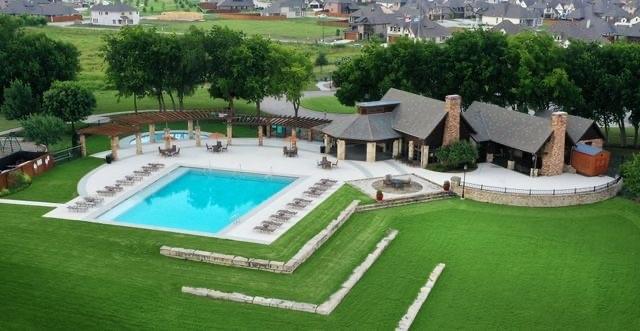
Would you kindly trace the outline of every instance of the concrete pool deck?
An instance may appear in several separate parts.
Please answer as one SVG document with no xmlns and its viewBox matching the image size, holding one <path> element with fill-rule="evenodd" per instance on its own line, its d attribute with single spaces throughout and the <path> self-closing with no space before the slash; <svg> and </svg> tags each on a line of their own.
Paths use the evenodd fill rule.
<svg viewBox="0 0 640 331">
<path fill-rule="evenodd" d="M 200 233 L 135 225 L 135 227 L 223 238 L 265 244 L 272 243 L 329 196 L 345 182 L 383 176 L 390 174 L 395 176 L 412 173 L 440 185 L 453 176 L 463 176 L 457 173 L 441 173 L 409 166 L 393 160 L 371 163 L 359 161 L 339 161 L 338 167 L 330 170 L 322 169 L 316 165 L 323 155 L 319 153 L 320 142 L 298 141 L 299 157 L 287 158 L 282 155 L 282 147 L 289 144 L 286 140 L 274 138 L 264 139 L 264 146 L 257 146 L 257 138 L 234 138 L 228 152 L 216 153 L 207 152 L 205 147 L 196 147 L 194 140 L 174 141 L 181 149 L 180 156 L 167 158 L 159 156 L 157 149 L 162 143 L 143 145 L 143 155 L 135 155 L 135 148 L 123 149 L 119 150 L 120 160 L 98 167 L 84 177 L 78 184 L 79 196 L 94 195 L 96 191 L 107 185 L 113 185 L 115 181 L 151 162 L 160 162 L 165 164 L 165 169 L 144 178 L 142 182 L 127 187 L 114 197 L 107 197 L 104 204 L 86 213 L 69 212 L 65 205 L 57 208 L 45 215 L 47 217 L 78 220 L 128 226 L 119 222 L 96 220 L 99 216 L 180 166 L 208 169 L 239 171 L 298 177 L 296 181 L 274 196 L 265 203 L 256 208 L 217 234 Z M 534 178 L 491 164 L 480 164 L 476 170 L 467 173 L 466 178 L 468 183 L 524 189 L 562 189 L 593 186 L 609 182 L 613 178 L 607 177 L 586 177 L 574 174 L 564 174 L 559 176 Z M 304 197 L 302 193 L 323 177 L 340 182 L 318 198 L 312 199 L 312 203 L 273 233 L 267 234 L 252 230 L 277 210 L 286 208 L 287 203 L 298 197 Z M 104 157 L 109 151 L 92 155 L 96 157 Z M 332 157 L 328 157 L 333 162 L 337 161 Z"/>
</svg>

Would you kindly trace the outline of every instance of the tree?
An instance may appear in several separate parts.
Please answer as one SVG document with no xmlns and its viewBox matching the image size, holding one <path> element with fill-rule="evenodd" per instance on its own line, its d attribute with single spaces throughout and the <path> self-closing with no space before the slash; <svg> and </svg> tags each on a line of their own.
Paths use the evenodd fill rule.
<svg viewBox="0 0 640 331">
<path fill-rule="evenodd" d="M 621 173 L 624 179 L 624 184 L 628 191 L 632 193 L 636 196 L 640 196 L 640 153 L 635 153 L 631 159 L 622 164 L 621 169 Z"/>
<path fill-rule="evenodd" d="M 65 128 L 65 123 L 60 118 L 47 114 L 34 114 L 25 119 L 20 122 L 24 132 L 25 138 L 38 144 L 43 145 L 48 147 L 56 142 L 60 141 Z"/>
<path fill-rule="evenodd" d="M 4 90 L 4 104 L 0 107 L 0 111 L 7 119 L 11 120 L 16 119 L 21 120 L 35 113 L 38 113 L 39 105 L 33 95 L 30 87 L 19 80 L 16 80 L 11 83 L 10 87 Z"/>
<path fill-rule="evenodd" d="M 297 117 L 304 88 L 313 78 L 313 67 L 307 56 L 298 52 L 292 52 L 287 59 L 287 64 L 284 68 L 280 82 L 283 83 L 284 93 L 285 99 L 293 104 L 295 117 Z"/>
<path fill-rule="evenodd" d="M 226 27 L 214 26 L 205 36 L 205 50 L 207 54 L 208 61 L 207 62 L 206 77 L 209 84 L 209 93 L 212 98 L 220 98 L 228 102 L 228 106 L 233 116 L 233 103 L 244 86 L 246 75 L 245 69 L 246 69 L 245 63 L 250 60 L 250 54 L 247 48 L 243 46 L 244 40 L 244 35 L 242 32 L 234 31 Z"/>
<path fill-rule="evenodd" d="M 66 122 L 71 123 L 72 137 L 72 142 L 75 143 L 75 122 L 82 120 L 91 114 L 96 105 L 96 100 L 92 92 L 78 83 L 69 81 L 67 82 L 55 82 L 50 90 L 45 93 L 43 99 L 43 110 L 49 114 L 57 117 Z"/>
<path fill-rule="evenodd" d="M 184 100 L 185 96 L 193 95 L 196 90 L 204 81 L 204 77 L 206 58 L 206 53 L 204 47 L 204 34 L 199 30 L 192 27 L 187 33 L 179 37 L 173 36 L 170 38 L 176 38 L 177 47 L 173 48 L 173 54 L 170 56 L 175 59 L 174 65 L 171 66 L 172 70 L 169 79 L 169 87 L 176 91 L 180 111 L 184 109 Z"/>
<path fill-rule="evenodd" d="M 315 64 L 316 66 L 320 66 L 322 72 L 323 65 L 324 66 L 329 64 L 329 63 L 327 58 L 325 52 L 321 51 L 322 52 L 319 52 L 315 60 Z"/>
</svg>

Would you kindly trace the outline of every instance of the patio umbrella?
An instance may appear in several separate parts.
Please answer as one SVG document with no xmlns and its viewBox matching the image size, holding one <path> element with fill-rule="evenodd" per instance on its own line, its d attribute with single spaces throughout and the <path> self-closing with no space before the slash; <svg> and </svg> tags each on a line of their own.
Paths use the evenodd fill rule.
<svg viewBox="0 0 640 331">
<path fill-rule="evenodd" d="M 221 138 L 221 134 L 217 132 L 216 132 L 209 134 L 209 138 L 213 140 L 216 140 L 216 142 Z"/>
<path fill-rule="evenodd" d="M 164 137 L 163 137 L 165 141 L 165 149 L 169 149 L 171 145 L 171 141 L 173 137 L 171 136 L 171 132 L 169 128 L 165 128 L 164 131 Z"/>
<path fill-rule="evenodd" d="M 288 142 L 289 141 L 292 148 L 296 146 L 297 138 L 297 137 L 292 135 L 292 136 L 287 137 Z"/>
</svg>

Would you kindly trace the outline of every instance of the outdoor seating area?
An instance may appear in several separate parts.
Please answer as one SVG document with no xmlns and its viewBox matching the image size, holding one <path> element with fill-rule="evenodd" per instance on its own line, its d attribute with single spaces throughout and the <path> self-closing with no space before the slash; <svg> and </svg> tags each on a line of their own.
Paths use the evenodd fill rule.
<svg viewBox="0 0 640 331">
<path fill-rule="evenodd" d="M 147 165 L 143 166 L 138 170 L 133 171 L 132 175 L 126 175 L 121 179 L 116 180 L 115 183 L 116 184 L 104 186 L 104 188 L 96 191 L 99 196 L 111 197 L 124 190 L 124 186 L 132 186 L 137 183 L 143 180 L 144 177 L 149 176 L 154 172 L 158 171 L 164 167 L 164 164 L 160 163 L 148 163 Z"/>
<path fill-rule="evenodd" d="M 158 150 L 161 156 L 167 157 L 171 157 L 178 156 L 180 153 L 180 147 L 175 146 L 177 145 L 171 145 L 173 146 L 169 149 L 163 149 L 159 147 L 158 146 Z"/>
<path fill-rule="evenodd" d="M 319 161 L 318 161 L 317 165 L 323 169 L 331 170 L 333 167 L 337 167 L 338 165 L 339 160 L 336 160 L 335 164 L 328 160 L 326 156 L 323 156 L 321 160 Z"/>
<path fill-rule="evenodd" d="M 283 155 L 286 157 L 297 157 L 298 155 L 298 148 L 295 146 L 288 148 L 287 146 L 283 146 Z"/>
<path fill-rule="evenodd" d="M 225 146 L 222 145 L 222 142 L 218 141 L 217 140 L 216 145 L 211 145 L 211 146 L 207 143 L 205 143 L 206 148 L 208 152 L 218 153 L 228 151 L 228 144 Z"/>
<path fill-rule="evenodd" d="M 262 221 L 259 226 L 254 227 L 254 231 L 265 233 L 272 233 L 293 218 L 301 210 L 303 210 L 309 206 L 314 201 L 303 198 L 294 198 L 291 202 L 287 203 L 287 209 L 279 209 L 275 214 L 270 215 L 269 219 Z M 324 178 L 315 183 L 305 194 L 313 199 L 317 198 L 338 182 L 338 181 Z"/>
<path fill-rule="evenodd" d="M 72 212 L 86 212 L 90 209 L 98 206 L 102 204 L 104 200 L 104 198 L 96 196 L 84 196 L 81 200 L 77 201 L 72 205 L 67 206 L 67 209 Z"/>
</svg>

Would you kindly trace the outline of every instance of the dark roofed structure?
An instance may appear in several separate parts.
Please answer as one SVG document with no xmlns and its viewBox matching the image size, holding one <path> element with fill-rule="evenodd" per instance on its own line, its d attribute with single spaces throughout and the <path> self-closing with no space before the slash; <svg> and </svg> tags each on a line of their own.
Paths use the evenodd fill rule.
<svg viewBox="0 0 640 331">
<path fill-rule="evenodd" d="M 406 134 L 423 139 L 426 139 L 433 131 L 444 119 L 446 115 L 444 108 L 445 103 L 441 101 L 400 90 L 391 88 L 382 98 L 382 100 L 400 100 L 401 102 L 394 110 L 395 115 L 393 123 L 393 129 Z"/>
<path fill-rule="evenodd" d="M 0 10 L 0 13 L 11 15 L 29 15 L 44 16 L 51 22 L 81 20 L 82 18 L 80 14 L 75 9 L 60 2 L 54 2 L 31 0 L 14 0 L 16 1 L 9 2 L 6 7 Z"/>
<path fill-rule="evenodd" d="M 567 115 L 567 134 L 573 143 L 577 144 L 582 141 L 596 139 L 604 139 L 605 137 L 595 121 L 593 120 L 578 116 L 572 115 Z M 536 116 L 547 119 L 551 119 L 552 112 L 550 111 L 536 113 Z"/>
<path fill-rule="evenodd" d="M 386 113 L 370 114 L 364 115 L 360 114 L 352 115 L 347 118 L 341 119 L 324 128 L 323 132 L 337 139 L 341 139 L 357 141 L 382 141 L 396 139 L 400 137 L 398 133 L 392 129 L 389 123 L 393 121 L 393 113 L 387 111 Z"/>
<path fill-rule="evenodd" d="M 107 5 L 103 4 L 97 4 L 91 7 L 91 11 L 115 12 L 135 12 L 139 11 L 135 8 L 127 4 L 119 2 L 115 2 L 115 3 Z"/>
</svg>

